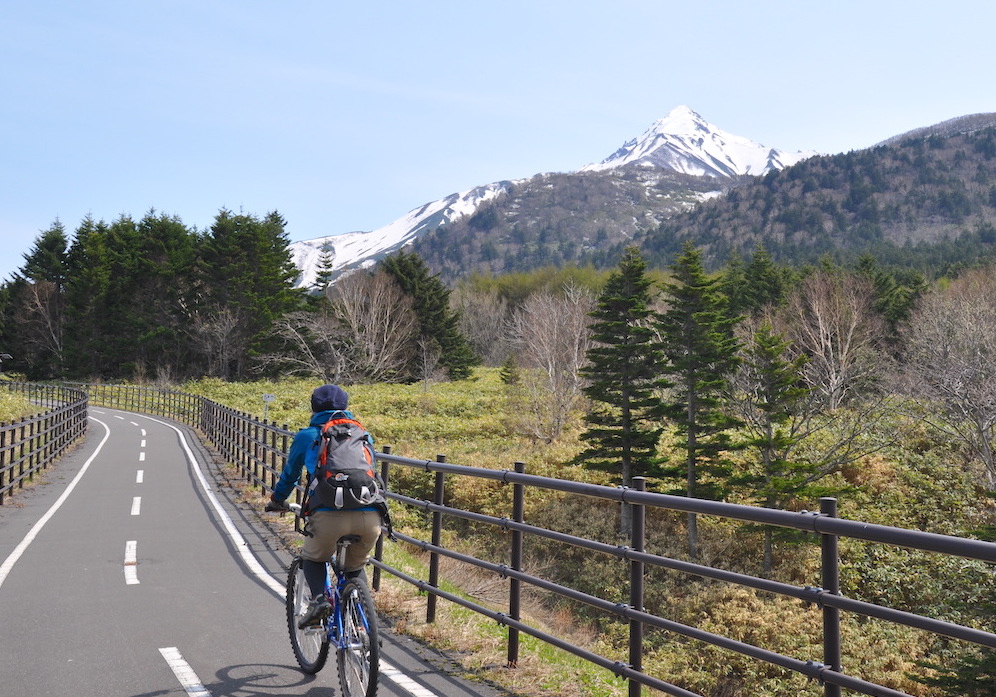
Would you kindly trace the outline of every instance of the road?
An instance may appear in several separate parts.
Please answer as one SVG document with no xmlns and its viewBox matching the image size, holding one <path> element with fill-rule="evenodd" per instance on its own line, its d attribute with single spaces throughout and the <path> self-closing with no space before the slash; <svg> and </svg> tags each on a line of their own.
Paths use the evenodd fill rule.
<svg viewBox="0 0 996 697">
<path fill-rule="evenodd" d="M 289 554 L 227 496 L 228 490 L 215 481 L 210 458 L 188 428 L 158 418 L 92 407 L 86 441 L 43 474 L 41 483 L 8 500 L 0 509 L 0 694 L 24 696 L 239 697 L 339 694 L 334 658 L 318 676 L 306 676 L 297 669 L 286 632 L 282 594 Z M 439 668 L 446 659 L 410 640 L 385 631 L 379 695 L 406 697 L 494 697 L 499 693 L 485 685 L 458 680 Z"/>
</svg>

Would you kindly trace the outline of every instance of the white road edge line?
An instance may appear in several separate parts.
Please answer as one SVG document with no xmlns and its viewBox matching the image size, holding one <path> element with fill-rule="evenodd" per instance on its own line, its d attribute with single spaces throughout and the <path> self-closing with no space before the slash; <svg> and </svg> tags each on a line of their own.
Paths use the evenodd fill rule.
<svg viewBox="0 0 996 697">
<path fill-rule="evenodd" d="M 0 586 L 2 586 L 13 567 L 44 526 L 64 503 L 77 485 L 91 464 L 95 459 L 110 436 L 110 429 L 106 424 L 92 417 L 87 418 L 101 425 L 105 430 L 105 434 L 93 453 L 86 461 L 66 489 L 47 512 L 39 519 L 0 567 Z"/>
<path fill-rule="evenodd" d="M 218 515 L 241 558 L 243 562 L 254 575 L 277 595 L 282 600 L 285 596 L 286 583 L 271 577 L 266 570 L 251 552 L 247 543 L 236 527 L 228 513 L 221 505 L 201 469 L 188 443 L 184 433 L 177 427 L 167 422 L 145 415 L 139 415 L 151 421 L 167 426 L 177 433 L 188 461 L 208 499 Z"/>
<path fill-rule="evenodd" d="M 159 650 L 186 693 L 192 697 L 211 697 L 211 693 L 205 688 L 196 674 L 190 666 L 184 659 L 176 647 L 159 648 Z"/>
<path fill-rule="evenodd" d="M 193 470 L 205 493 L 225 527 L 245 564 L 259 580 L 270 588 L 282 601 L 285 597 L 286 583 L 272 577 L 253 555 L 244 539 L 236 528 L 231 518 L 221 505 L 206 479 L 188 443 L 184 433 L 174 425 L 149 416 L 140 414 L 142 417 L 169 427 L 177 433 L 188 460 L 188 464 Z M 380 674 L 389 679 L 399 687 L 415 697 L 440 697 L 438 694 L 420 685 L 396 668 L 381 659 L 380 664 Z"/>
<path fill-rule="evenodd" d="M 436 693 L 425 687 L 417 683 L 410 677 L 381 658 L 379 661 L 379 675 L 389 679 L 399 687 L 415 697 L 439 697 Z"/>
<path fill-rule="evenodd" d="M 126 585 L 135 585 L 141 583 L 137 577 L 137 541 L 132 540 L 126 542 L 124 562 L 124 572 Z"/>
</svg>

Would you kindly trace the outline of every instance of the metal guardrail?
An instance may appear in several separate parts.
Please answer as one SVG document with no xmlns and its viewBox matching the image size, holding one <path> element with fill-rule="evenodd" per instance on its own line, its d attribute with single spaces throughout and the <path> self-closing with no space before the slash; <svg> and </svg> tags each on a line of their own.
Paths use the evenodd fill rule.
<svg viewBox="0 0 996 697">
<path fill-rule="evenodd" d="M 438 597 L 491 618 L 508 628 L 507 661 L 511 668 L 518 662 L 522 632 L 602 667 L 628 680 L 630 697 L 639 696 L 642 684 L 678 697 L 697 697 L 691 692 L 642 671 L 644 627 L 656 627 L 819 680 L 827 697 L 838 697 L 843 689 L 878 697 L 910 697 L 905 693 L 843 673 L 840 612 L 850 612 L 996 649 L 996 634 L 839 595 L 838 539 L 848 538 L 938 553 L 996 564 L 996 543 L 838 519 L 835 498 L 822 498 L 820 512 L 791 512 L 646 492 L 640 479 L 629 490 L 525 474 L 523 463 L 515 463 L 514 471 L 476 468 L 447 463 L 443 455 L 428 461 L 395 456 L 387 446 L 378 455 L 390 498 L 397 504 L 419 508 L 432 515 L 431 540 L 422 540 L 398 532 L 397 539 L 429 553 L 428 579 L 418 579 L 383 563 L 381 539 L 374 554 L 374 587 L 379 585 L 381 572 L 389 573 L 427 593 L 427 622 L 434 621 Z M 644 607 L 644 574 L 649 565 L 805 601 L 822 609 L 823 659 L 787 656 L 648 613 Z M 648 508 L 706 515 L 815 533 L 821 541 L 821 587 L 800 587 L 645 552 L 645 521 Z M 237 466 L 247 482 L 265 492 L 272 489 L 285 460 L 292 431 L 197 396 L 166 390 L 120 386 L 76 386 L 87 393 L 91 403 L 161 415 L 194 426 L 229 462 Z M 524 623 L 520 617 L 523 584 L 579 602 L 629 623 L 629 649 L 627 662 L 602 656 Z M 523 539 L 529 534 L 607 555 L 629 565 L 630 601 L 623 605 L 522 571 Z M 530 525 L 524 522 L 524 495 L 529 487 L 633 505 L 633 533 L 629 546 L 600 542 Z M 442 556 L 495 573 L 509 583 L 508 611 L 486 607 L 439 588 L 439 561 Z M 448 516 L 487 525 L 511 534 L 507 562 L 499 564 L 450 550 L 440 544 L 444 522 Z M 512 485 L 510 516 L 499 518 L 444 505 L 446 476 L 490 480 Z M 434 474 L 433 500 L 420 499 L 390 490 L 391 466 L 412 468 Z"/>
</svg>

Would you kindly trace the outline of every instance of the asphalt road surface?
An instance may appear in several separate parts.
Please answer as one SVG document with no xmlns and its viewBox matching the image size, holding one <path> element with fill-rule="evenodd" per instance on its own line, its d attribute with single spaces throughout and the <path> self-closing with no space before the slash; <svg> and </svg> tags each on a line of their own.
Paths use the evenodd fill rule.
<svg viewBox="0 0 996 697">
<path fill-rule="evenodd" d="M 339 693 L 334 656 L 316 677 L 299 672 L 287 636 L 282 595 L 289 555 L 227 497 L 227 490 L 215 481 L 210 459 L 189 429 L 158 418 L 92 407 L 86 441 L 39 477 L 40 483 L 0 505 L 0 695 L 75 697 L 133 696 L 257 697 L 283 695 L 326 696 Z M 446 672 L 446 658 L 412 641 L 384 631 L 379 695 L 425 697 L 493 697 L 499 693 L 488 686 L 456 679 Z"/>
</svg>

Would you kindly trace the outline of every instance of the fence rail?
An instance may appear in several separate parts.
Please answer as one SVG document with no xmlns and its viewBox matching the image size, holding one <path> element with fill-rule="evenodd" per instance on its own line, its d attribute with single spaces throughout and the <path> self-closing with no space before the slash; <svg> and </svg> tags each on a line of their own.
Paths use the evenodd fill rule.
<svg viewBox="0 0 996 697">
<path fill-rule="evenodd" d="M 630 488 L 607 487 L 526 474 L 524 463 L 514 463 L 514 470 L 476 468 L 447 463 L 444 455 L 428 461 L 395 456 L 387 446 L 378 455 L 389 496 L 397 505 L 416 507 L 431 515 L 431 539 L 425 541 L 398 531 L 397 539 L 429 554 L 427 579 L 416 578 L 384 563 L 381 539 L 374 554 L 374 586 L 379 586 L 382 572 L 391 574 L 427 593 L 426 621 L 434 622 L 437 598 L 452 602 L 491 618 L 508 628 L 507 661 L 511 668 L 519 661 L 520 634 L 527 634 L 598 665 L 629 681 L 629 696 L 638 697 L 642 685 L 681 697 L 697 694 L 643 671 L 644 629 L 652 626 L 820 681 L 827 697 L 839 697 L 843 689 L 879 697 L 902 697 L 907 694 L 842 672 L 841 663 L 842 646 L 840 612 L 855 613 L 992 649 L 996 647 L 996 633 L 840 596 L 838 540 L 849 538 L 996 564 L 996 543 L 846 520 L 837 517 L 836 499 L 822 498 L 820 512 L 791 512 L 645 492 L 643 479 Z M 811 603 L 822 609 L 823 657 L 787 656 L 646 612 L 644 605 L 644 576 L 649 565 Z M 809 532 L 819 537 L 821 548 L 821 586 L 801 587 L 645 552 L 647 509 L 700 514 Z M 264 492 L 271 491 L 284 463 L 292 431 L 202 398 L 173 391 L 129 386 L 77 385 L 69 391 L 84 395 L 73 404 L 94 404 L 161 415 L 193 426 L 227 461 L 237 466 L 245 481 Z M 629 648 L 627 660 L 603 656 L 526 624 L 520 616 L 523 585 L 588 605 L 629 624 Z M 523 540 L 529 535 L 596 552 L 629 566 L 629 603 L 595 596 L 523 571 Z M 570 496 L 630 504 L 633 508 L 633 531 L 629 546 L 587 539 L 527 524 L 523 516 L 526 492 L 533 489 L 561 492 Z M 508 582 L 508 607 L 498 611 L 439 588 L 439 560 L 444 557 L 494 573 Z M 507 562 L 496 563 L 444 548 L 441 541 L 445 521 L 451 517 L 489 526 L 509 534 Z M 445 505 L 447 477 L 468 477 L 512 485 L 509 516 L 500 518 Z M 416 498 L 390 488 L 392 467 L 412 468 L 433 474 L 432 500 Z M 44 440 L 57 440 L 55 426 L 46 428 Z M 67 400 L 58 397 L 56 410 L 68 408 Z"/>
<path fill-rule="evenodd" d="M 45 411 L 19 420 L 0 424 L 0 506 L 6 498 L 22 488 L 81 438 L 85 435 L 87 424 L 87 394 L 81 390 L 56 386 L 0 382 L 0 387 L 21 395 Z"/>
</svg>

